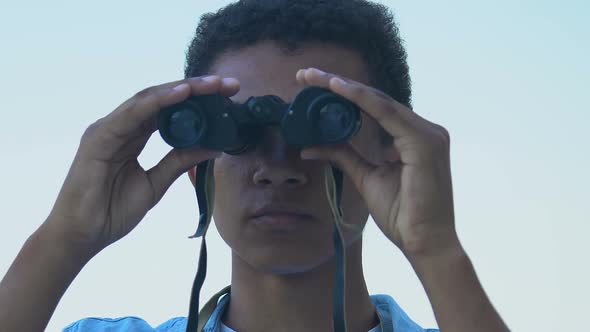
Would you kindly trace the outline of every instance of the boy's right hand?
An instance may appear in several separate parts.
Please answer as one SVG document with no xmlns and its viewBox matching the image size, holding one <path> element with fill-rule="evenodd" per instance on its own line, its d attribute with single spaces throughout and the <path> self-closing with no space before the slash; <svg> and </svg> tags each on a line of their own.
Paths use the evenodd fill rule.
<svg viewBox="0 0 590 332">
<path fill-rule="evenodd" d="M 100 119 L 88 127 L 82 137 L 78 150 L 56 201 L 46 222 L 48 226 L 62 234 L 67 246 L 86 256 L 93 256 L 107 246 L 123 237 L 136 227 L 149 210 L 157 204 L 172 183 L 184 172 L 201 161 L 215 158 L 219 152 L 195 148 L 184 150 L 173 149 L 154 167 L 146 171 L 139 164 L 138 157 L 153 132 L 157 130 L 157 115 L 160 109 L 180 102 L 193 95 L 218 93 L 230 97 L 239 91 L 239 82 L 234 79 L 222 79 L 216 75 L 208 78 L 197 77 L 148 88 L 138 93 L 105 117 Z"/>
</svg>

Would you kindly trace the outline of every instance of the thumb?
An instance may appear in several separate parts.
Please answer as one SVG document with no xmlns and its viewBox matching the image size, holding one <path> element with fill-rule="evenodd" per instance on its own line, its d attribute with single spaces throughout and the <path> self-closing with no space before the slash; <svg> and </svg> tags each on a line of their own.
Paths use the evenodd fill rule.
<svg viewBox="0 0 590 332">
<path fill-rule="evenodd" d="M 173 149 L 156 165 L 147 171 L 147 175 L 154 189 L 156 197 L 155 201 L 158 202 L 176 179 L 190 168 L 202 161 L 215 158 L 222 154 L 220 151 L 207 150 L 199 148 L 194 149 Z"/>
</svg>

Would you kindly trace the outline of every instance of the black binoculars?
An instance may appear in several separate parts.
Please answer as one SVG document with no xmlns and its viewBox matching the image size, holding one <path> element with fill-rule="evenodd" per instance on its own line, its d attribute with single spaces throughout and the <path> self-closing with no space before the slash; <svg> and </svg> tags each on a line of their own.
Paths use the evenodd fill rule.
<svg viewBox="0 0 590 332">
<path fill-rule="evenodd" d="M 233 154 L 240 154 L 254 147 L 262 136 L 265 126 L 278 125 L 287 144 L 301 148 L 313 145 L 332 144 L 339 143 L 347 140 L 355 134 L 361 126 L 361 114 L 358 106 L 347 99 L 326 89 L 317 87 L 307 87 L 298 93 L 290 105 L 277 96 L 270 95 L 251 97 L 243 104 L 233 103 L 229 98 L 217 94 L 194 96 L 184 101 L 161 110 L 158 116 L 158 127 L 160 134 L 166 143 L 175 148 L 201 147 Z"/>
</svg>

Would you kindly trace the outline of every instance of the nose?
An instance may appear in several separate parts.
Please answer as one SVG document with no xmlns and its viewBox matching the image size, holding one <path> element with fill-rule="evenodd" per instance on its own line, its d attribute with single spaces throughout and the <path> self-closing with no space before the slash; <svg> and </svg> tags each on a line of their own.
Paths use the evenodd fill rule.
<svg viewBox="0 0 590 332">
<path fill-rule="evenodd" d="M 278 128 L 266 128 L 263 138 L 256 147 L 257 162 L 257 167 L 253 175 L 253 180 L 254 184 L 262 186 L 278 186 L 297 187 L 306 184 L 308 180 L 305 170 L 301 166 L 301 161 L 299 155 L 300 149 L 286 144 Z"/>
<path fill-rule="evenodd" d="M 303 172 L 283 163 L 269 162 L 264 162 L 256 171 L 253 176 L 253 182 L 259 186 L 285 186 L 291 188 L 298 187 L 307 183 L 307 177 Z"/>
</svg>

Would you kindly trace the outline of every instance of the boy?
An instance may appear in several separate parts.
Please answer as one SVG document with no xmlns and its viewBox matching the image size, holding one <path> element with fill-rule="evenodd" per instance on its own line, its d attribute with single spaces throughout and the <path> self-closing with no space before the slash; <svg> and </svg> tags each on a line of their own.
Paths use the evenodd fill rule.
<svg viewBox="0 0 590 332">
<path fill-rule="evenodd" d="M 231 292 L 222 298 L 204 326 L 204 331 L 332 331 L 332 298 L 335 268 L 332 235 L 333 220 L 325 194 L 323 169 L 330 162 L 344 171 L 342 206 L 346 223 L 364 226 L 370 214 L 384 234 L 405 254 L 424 286 L 441 331 L 508 331 L 488 300 L 455 233 L 449 154 L 449 136 L 445 129 L 420 117 L 410 109 L 410 83 L 405 52 L 393 20 L 384 7 L 360 0 L 244 0 L 203 17 L 189 50 L 184 80 L 145 89 L 87 128 L 55 205 L 45 223 L 30 237 L 0 285 L 0 326 L 9 331 L 40 331 L 45 327 L 62 294 L 85 264 L 105 247 L 127 235 L 161 198 L 172 183 L 186 170 L 194 185 L 199 161 L 214 159 L 215 194 L 214 219 L 219 233 L 232 249 Z M 157 166 L 144 171 L 136 159 L 156 128 L 155 118 L 161 108 L 183 101 L 191 95 L 218 93 L 242 104 L 249 96 L 276 95 L 289 102 L 304 86 L 317 86 L 329 89 L 357 104 L 362 109 L 363 127 L 349 142 L 335 146 L 320 146 L 299 150 L 285 143 L 277 128 L 267 128 L 259 145 L 245 154 L 231 155 L 202 149 L 172 150 Z M 362 272 L 362 238 L 353 232 L 345 232 L 346 254 L 346 318 L 348 331 L 427 331 L 415 324 L 389 296 L 370 297 Z M 66 327 L 66 331 L 185 331 L 186 318 L 173 319 L 154 329 L 138 318 L 124 318 L 115 320 L 85 319 Z"/>
</svg>

